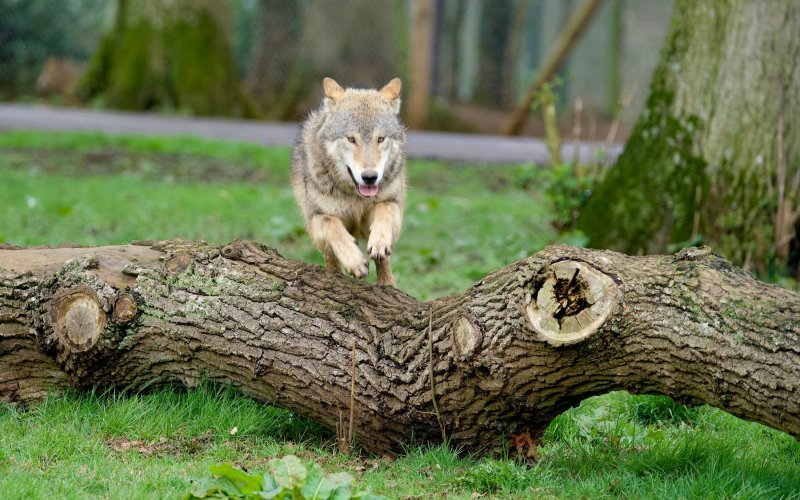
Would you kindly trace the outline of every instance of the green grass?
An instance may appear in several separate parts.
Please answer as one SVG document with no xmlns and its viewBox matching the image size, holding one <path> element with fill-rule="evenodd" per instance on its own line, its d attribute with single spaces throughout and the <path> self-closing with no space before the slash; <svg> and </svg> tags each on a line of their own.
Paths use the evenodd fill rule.
<svg viewBox="0 0 800 500">
<path fill-rule="evenodd" d="M 556 418 L 545 433 L 539 462 L 529 465 L 503 459 L 461 457 L 446 448 L 414 448 L 396 459 L 337 453 L 330 433 L 285 411 L 261 405 L 223 389 L 208 386 L 187 393 L 163 389 L 147 394 L 72 394 L 54 397 L 27 411 L 0 405 L 0 498 L 151 498 L 180 497 L 207 475 L 209 465 L 227 461 L 252 469 L 265 469 L 269 458 L 290 453 L 321 464 L 329 472 L 345 470 L 359 478 L 359 486 L 392 497 L 472 498 L 473 491 L 496 498 L 603 498 L 800 498 L 800 444 L 788 435 L 738 419 L 709 407 L 685 408 L 666 398 L 614 393 L 589 400 Z M 247 237 L 276 247 L 286 256 L 321 263 L 308 241 L 288 186 L 289 150 L 187 138 L 112 137 L 94 134 L 0 133 L 0 241 L 24 245 L 61 243 L 106 244 L 181 236 L 218 242 Z M 537 193 L 516 189 L 516 167 L 455 166 L 428 162 L 411 162 L 409 199 L 405 228 L 393 260 L 400 288 L 422 299 L 461 291 L 488 272 L 535 251 L 557 238 L 548 223 L 549 212 Z"/>
<path fill-rule="evenodd" d="M 267 149 L 252 145 L 184 138 L 147 138 L 73 134 L 16 133 L 0 134 L 0 207 L 4 216 L 0 226 L 0 242 L 34 245 L 70 242 L 89 245 L 182 237 L 221 243 L 240 238 L 256 240 L 277 248 L 285 256 L 322 264 L 321 256 L 310 244 L 288 183 L 290 149 Z M 507 189 L 514 183 L 514 168 L 458 167 L 447 164 L 415 161 L 410 164 L 410 190 L 402 235 L 393 255 L 393 268 L 400 288 L 422 299 L 463 290 L 491 270 L 527 256 L 557 238 L 548 221 L 548 212 L 537 196 L 518 189 Z"/>
</svg>

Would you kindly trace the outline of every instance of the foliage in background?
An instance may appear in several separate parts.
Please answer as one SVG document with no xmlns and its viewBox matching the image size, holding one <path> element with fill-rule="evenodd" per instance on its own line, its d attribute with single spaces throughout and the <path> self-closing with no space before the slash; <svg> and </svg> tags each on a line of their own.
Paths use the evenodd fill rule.
<svg viewBox="0 0 800 500">
<path fill-rule="evenodd" d="M 229 464 L 217 465 L 210 468 L 215 478 L 197 490 L 187 495 L 187 500 L 209 498 L 236 499 L 314 500 L 383 500 L 385 497 L 364 493 L 353 493 L 354 477 L 348 473 L 344 472 L 327 475 L 317 463 L 308 470 L 300 459 L 292 454 L 279 458 L 274 458 L 268 462 L 269 471 L 261 473 L 248 473 Z"/>
<path fill-rule="evenodd" d="M 516 181 L 523 189 L 535 189 L 543 193 L 550 206 L 552 225 L 569 244 L 585 245 L 587 240 L 583 233 L 577 229 L 577 223 L 582 211 L 587 204 L 596 185 L 601 181 L 604 174 L 604 168 L 599 159 L 593 164 L 583 164 L 577 159 L 567 163 L 562 160 L 563 140 L 558 128 L 555 91 L 563 82 L 559 77 L 544 85 L 531 106 L 532 112 L 541 108 L 542 118 L 546 132 L 546 144 L 550 153 L 551 161 L 550 166 L 522 166 L 517 168 Z"/>
</svg>

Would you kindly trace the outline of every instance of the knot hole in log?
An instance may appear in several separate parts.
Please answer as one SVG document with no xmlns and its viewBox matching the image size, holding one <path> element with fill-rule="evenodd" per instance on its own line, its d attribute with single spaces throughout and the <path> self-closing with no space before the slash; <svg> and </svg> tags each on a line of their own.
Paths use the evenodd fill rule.
<svg viewBox="0 0 800 500">
<path fill-rule="evenodd" d="M 526 307 L 526 313 L 531 328 L 543 340 L 554 346 L 574 344 L 587 338 L 597 331 L 609 318 L 619 301 L 619 290 L 617 285 L 610 277 L 586 263 L 574 261 L 559 261 L 545 268 L 539 279 L 535 280 L 534 290 Z"/>
</svg>

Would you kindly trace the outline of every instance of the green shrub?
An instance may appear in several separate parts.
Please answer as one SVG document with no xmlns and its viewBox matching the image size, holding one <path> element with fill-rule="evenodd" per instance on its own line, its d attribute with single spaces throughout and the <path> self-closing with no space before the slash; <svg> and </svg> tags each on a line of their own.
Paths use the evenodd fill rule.
<svg viewBox="0 0 800 500">
<path fill-rule="evenodd" d="M 291 455 L 286 456 L 269 460 L 269 472 L 259 473 L 248 473 L 229 464 L 212 466 L 211 471 L 216 478 L 207 482 L 200 490 L 187 494 L 187 499 L 207 498 L 246 499 L 339 500 L 355 499 L 368 500 L 376 500 L 384 497 L 363 493 L 352 493 L 354 479 L 349 473 L 342 472 L 326 476 L 318 464 L 314 464 L 309 471 L 297 456 Z"/>
</svg>

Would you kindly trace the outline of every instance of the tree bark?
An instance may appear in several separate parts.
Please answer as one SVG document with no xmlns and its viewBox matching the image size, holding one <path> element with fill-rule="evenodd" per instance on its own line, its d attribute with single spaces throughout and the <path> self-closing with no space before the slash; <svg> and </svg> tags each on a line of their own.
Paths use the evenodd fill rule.
<svg viewBox="0 0 800 500">
<path fill-rule="evenodd" d="M 467 451 L 495 450 L 507 445 L 514 434 L 540 432 L 554 416 L 590 396 L 621 389 L 636 393 L 665 394 L 685 403 L 707 403 L 800 437 L 800 294 L 761 283 L 705 248 L 685 250 L 674 256 L 629 257 L 618 253 L 556 246 L 491 273 L 464 293 L 423 303 L 392 287 L 379 287 L 316 266 L 286 259 L 273 250 L 240 240 L 224 246 L 180 240 L 94 248 L 12 248 L 0 250 L 0 400 L 28 402 L 64 388 L 108 387 L 133 388 L 176 382 L 192 387 L 204 378 L 228 384 L 259 400 L 281 406 L 333 428 L 350 411 L 351 383 L 355 378 L 354 436 L 368 451 L 395 452 L 411 442 L 441 442 L 443 432 L 451 443 Z"/>
<path fill-rule="evenodd" d="M 800 210 L 800 119 L 800 37 L 800 4 L 794 0 L 754 1 L 678 0 L 670 29 L 651 83 L 649 98 L 623 154 L 594 193 L 582 215 L 578 227 L 588 235 L 592 246 L 617 249 L 629 253 L 662 253 L 672 246 L 703 240 L 737 264 L 763 271 L 775 256 L 779 265 L 786 265 Z"/>
</svg>

